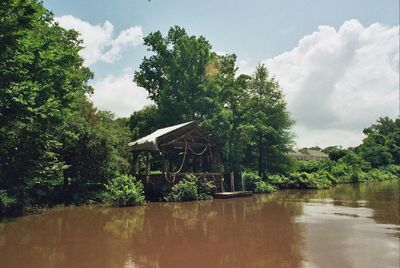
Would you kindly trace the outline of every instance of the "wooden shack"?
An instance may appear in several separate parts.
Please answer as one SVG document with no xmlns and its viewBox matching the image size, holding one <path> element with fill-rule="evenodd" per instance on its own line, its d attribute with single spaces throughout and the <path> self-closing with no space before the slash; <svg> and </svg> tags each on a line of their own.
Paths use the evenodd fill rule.
<svg viewBox="0 0 400 268">
<path fill-rule="evenodd" d="M 219 157 L 216 144 L 213 140 L 211 135 L 195 121 L 188 122 L 156 130 L 157 131 L 128 144 L 132 148 L 135 171 L 134 169 L 135 176 L 143 181 L 146 194 L 158 199 L 167 188 L 183 179 L 186 175 L 190 173 L 195 175 L 199 178 L 214 181 L 216 186 L 216 192 L 223 192 L 223 175 L 217 171 Z M 140 172 L 138 165 L 138 159 L 144 159 L 146 167 L 144 171 Z M 152 170 L 152 166 L 158 166 L 157 170 Z"/>
</svg>

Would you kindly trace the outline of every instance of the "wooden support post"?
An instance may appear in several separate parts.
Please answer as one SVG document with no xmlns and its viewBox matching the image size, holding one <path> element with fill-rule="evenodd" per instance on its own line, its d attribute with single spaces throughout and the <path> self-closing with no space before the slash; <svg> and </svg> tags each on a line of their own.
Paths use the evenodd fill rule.
<svg viewBox="0 0 400 268">
<path fill-rule="evenodd" d="M 149 179 L 150 177 L 150 168 L 151 170 L 150 163 L 150 153 L 147 153 L 146 156 L 146 178 Z"/>
<path fill-rule="evenodd" d="M 164 170 L 162 170 L 165 175 L 167 172 L 167 167 L 165 153 L 164 149 L 163 148 L 160 152 L 162 160 L 162 169 Z"/>
<path fill-rule="evenodd" d="M 235 191 L 234 178 L 234 173 L 232 170 L 230 173 L 231 188 L 231 192 L 234 192 Z"/>
<path fill-rule="evenodd" d="M 135 152 L 135 150 L 132 154 L 133 166 L 133 175 L 135 175 L 139 174 L 138 160 L 140 153 L 141 152 Z"/>
<path fill-rule="evenodd" d="M 241 176 L 241 179 L 242 191 L 245 191 L 244 183 L 243 176 Z"/>
<path fill-rule="evenodd" d="M 233 219 L 235 224 L 237 223 L 236 210 L 236 203 L 233 199 L 232 206 L 232 211 Z"/>
</svg>

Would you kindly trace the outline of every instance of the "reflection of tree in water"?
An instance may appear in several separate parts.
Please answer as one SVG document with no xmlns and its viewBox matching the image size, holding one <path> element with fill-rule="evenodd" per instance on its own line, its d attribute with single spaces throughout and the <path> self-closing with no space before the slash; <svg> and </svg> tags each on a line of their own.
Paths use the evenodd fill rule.
<svg viewBox="0 0 400 268">
<path fill-rule="evenodd" d="M 209 209 L 213 201 L 201 201 L 199 202 L 192 202 L 184 204 L 182 203 L 171 203 L 165 204 L 164 208 L 170 211 L 172 216 L 178 223 L 181 222 L 188 228 L 196 228 L 198 224 L 203 224 L 210 220 L 216 216 L 215 212 Z"/>
<path fill-rule="evenodd" d="M 353 184 L 344 184 L 338 185 L 330 189 L 320 190 L 290 190 L 277 193 L 283 199 L 297 200 L 301 202 L 324 202 L 329 200 L 336 206 L 343 206 L 356 208 L 361 207 L 365 207 L 373 209 L 373 218 L 377 223 L 388 224 L 400 224 L 399 212 L 399 180 L 391 180 L 393 181 L 376 182 Z"/>
<path fill-rule="evenodd" d="M 260 195 L 253 198 L 248 198 L 228 200 L 217 200 L 205 202 L 195 202 L 168 204 L 156 204 L 146 211 L 143 232 L 137 234 L 137 239 L 131 243 L 135 253 L 133 257 L 136 264 L 140 267 L 268 267 L 294 267 L 301 266 L 300 248 L 301 244 L 301 227 L 293 222 L 296 215 L 301 212 L 301 204 L 289 204 Z"/>
<path fill-rule="evenodd" d="M 400 200 L 399 199 L 400 192 L 399 187 L 400 187 L 399 180 L 395 180 L 393 181 L 387 181 L 380 183 L 371 183 L 362 185 L 361 189 L 363 193 L 367 200 L 367 206 L 374 209 L 374 213 L 373 218 L 377 223 L 388 224 L 393 224 L 400 225 L 399 204 Z"/>
<path fill-rule="evenodd" d="M 140 206 L 133 209 L 115 209 L 118 211 L 115 213 L 113 213 L 111 220 L 107 221 L 104 226 L 104 230 L 108 232 L 117 238 L 124 239 L 129 239 L 138 232 L 139 232 L 143 229 L 144 217 L 146 206 Z"/>
<path fill-rule="evenodd" d="M 113 219 L 114 213 L 122 215 L 130 214 L 128 212 L 122 213 L 117 209 L 104 208 L 98 207 L 73 207 L 69 208 L 53 209 L 47 213 L 19 218 L 12 222 L 5 224 L 0 231 L 0 240 L 3 240 L 3 245 L 0 243 L 0 259 L 1 267 L 98 267 L 123 267 L 126 261 L 130 243 L 123 239 L 116 239 L 114 235 L 110 235 L 104 230 L 104 226 Z"/>
</svg>

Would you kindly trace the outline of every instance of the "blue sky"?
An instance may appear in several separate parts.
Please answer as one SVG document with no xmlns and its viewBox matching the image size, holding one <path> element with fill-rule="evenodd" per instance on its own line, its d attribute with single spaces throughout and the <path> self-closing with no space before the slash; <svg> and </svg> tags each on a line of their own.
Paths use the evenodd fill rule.
<svg viewBox="0 0 400 268">
<path fill-rule="evenodd" d="M 166 33 L 171 25 L 183 26 L 189 34 L 206 36 L 216 52 L 235 53 L 238 57 L 238 63 L 241 72 L 251 73 L 259 62 L 266 63 L 271 72 L 276 75 L 287 96 L 289 109 L 297 123 L 294 129 L 298 146 L 341 144 L 345 146 L 354 146 L 362 141 L 361 129 L 376 121 L 378 116 L 387 115 L 393 117 L 398 116 L 398 76 L 399 4 L 397 0 L 361 1 L 306 0 L 302 1 L 227 1 L 117 0 L 111 1 L 45 0 L 44 5 L 54 12 L 57 21 L 66 28 L 74 28 L 82 32 L 82 37 L 87 45 L 87 51 L 83 55 L 87 64 L 95 73 L 93 102 L 100 108 L 111 110 L 118 116 L 126 116 L 148 103 L 145 91 L 129 81 L 146 53 L 140 38 L 156 30 Z M 365 68 L 370 65 L 375 67 Z"/>
</svg>

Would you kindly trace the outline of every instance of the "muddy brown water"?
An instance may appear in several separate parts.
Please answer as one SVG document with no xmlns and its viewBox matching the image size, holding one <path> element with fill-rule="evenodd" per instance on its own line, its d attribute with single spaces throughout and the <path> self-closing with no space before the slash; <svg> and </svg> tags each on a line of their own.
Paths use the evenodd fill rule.
<svg viewBox="0 0 400 268">
<path fill-rule="evenodd" d="M 22 217 L 8 223 L 0 224 L 0 267 L 177 267 L 362 267 L 400 267 L 399 252 L 400 224 L 399 215 L 399 181 L 388 182 L 353 185 L 340 185 L 326 191 L 292 190 L 235 199 L 180 203 L 154 203 L 132 208 L 76 207 L 52 209 L 43 214 Z"/>
</svg>

